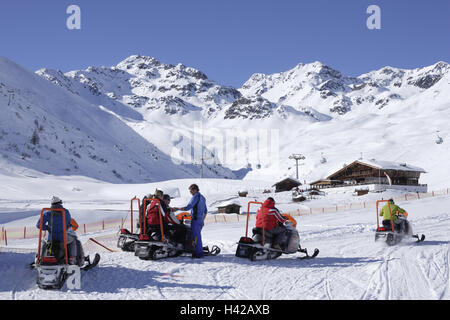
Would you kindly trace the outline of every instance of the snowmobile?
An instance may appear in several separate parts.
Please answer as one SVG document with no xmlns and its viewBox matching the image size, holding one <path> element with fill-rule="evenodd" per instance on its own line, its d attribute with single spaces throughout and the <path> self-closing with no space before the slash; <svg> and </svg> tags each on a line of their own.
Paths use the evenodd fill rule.
<svg viewBox="0 0 450 320">
<path fill-rule="evenodd" d="M 61 289 L 71 272 L 79 273 L 80 269 L 86 271 L 91 269 L 99 263 L 100 259 L 100 255 L 97 253 L 91 263 L 89 256 L 85 257 L 82 248 L 81 243 L 77 240 L 77 247 L 78 256 L 76 265 L 69 265 L 68 260 L 67 235 L 66 230 L 63 231 L 63 242 L 54 240 L 48 241 L 42 239 L 43 215 L 44 211 L 50 211 L 52 215 L 61 214 L 63 219 L 63 226 L 66 226 L 65 217 L 65 209 L 53 209 L 45 208 L 41 210 L 40 219 L 40 225 L 38 246 L 38 250 L 35 262 L 30 265 L 31 268 L 37 270 L 37 284 L 40 289 Z"/>
<path fill-rule="evenodd" d="M 133 226 L 134 222 L 133 217 L 133 202 L 137 200 L 138 205 L 139 215 L 141 215 L 141 209 L 140 198 L 135 197 L 131 199 L 130 212 L 130 227 L 130 231 L 122 227 L 120 230 L 120 233 L 117 244 L 117 247 L 125 251 L 130 252 L 134 252 L 135 250 L 134 246 L 135 242 L 139 240 L 139 233 L 133 233 Z M 142 205 L 146 206 L 147 202 L 145 198 Z M 145 213 L 145 207 L 143 211 Z"/>
<path fill-rule="evenodd" d="M 411 237 L 417 239 L 417 242 L 421 242 L 425 240 L 425 235 L 413 234 L 411 223 L 407 221 L 408 213 L 397 215 L 401 223 L 394 224 L 392 213 L 389 200 L 380 200 L 376 202 L 377 224 L 377 228 L 375 234 L 375 241 L 379 241 L 384 240 L 388 246 L 392 246 L 397 244 L 402 241 L 403 238 L 407 237 Z M 387 202 L 388 203 L 391 221 L 389 226 L 380 226 L 379 211 L 379 203 L 383 202 Z M 398 226 L 396 229 L 396 225 Z"/>
<path fill-rule="evenodd" d="M 186 212 L 178 215 L 182 224 L 186 226 L 186 231 L 184 243 L 177 243 L 170 239 L 174 239 L 173 232 L 168 231 L 165 235 L 163 225 L 163 220 L 161 210 L 161 206 L 159 206 L 159 215 L 160 223 L 159 230 L 147 230 L 147 219 L 140 216 L 140 231 L 139 240 L 135 242 L 134 246 L 135 250 L 135 256 L 142 260 L 157 260 L 165 258 L 176 257 L 186 253 L 193 254 L 195 251 L 192 241 L 192 234 L 190 224 L 191 219 Z M 218 246 L 214 245 L 210 250 L 208 246 L 203 247 L 204 255 L 207 256 L 215 256 L 219 254 L 221 250 Z M 160 200 L 155 198 L 153 199 L 145 199 L 151 201 L 155 200 L 159 201 Z M 145 204 L 143 208 L 147 208 Z"/>
<path fill-rule="evenodd" d="M 296 220 L 289 215 L 284 215 L 288 220 L 286 224 L 286 230 L 283 236 L 283 239 L 279 245 L 281 249 L 273 248 L 272 239 L 267 237 L 267 235 L 264 229 L 264 215 L 263 218 L 263 228 L 253 228 L 252 231 L 253 235 L 252 238 L 248 237 L 248 229 L 250 208 L 251 204 L 255 204 L 260 205 L 262 210 L 263 203 L 254 201 L 250 201 L 248 204 L 246 230 L 245 237 L 240 238 L 236 252 L 237 257 L 247 258 L 253 261 L 268 260 L 279 258 L 283 254 L 294 254 L 298 252 L 305 254 L 306 255 L 298 259 L 311 259 L 316 257 L 319 253 L 319 249 L 315 249 L 312 255 L 309 255 L 307 249 L 300 246 L 300 239 L 298 231 L 296 228 Z"/>
</svg>

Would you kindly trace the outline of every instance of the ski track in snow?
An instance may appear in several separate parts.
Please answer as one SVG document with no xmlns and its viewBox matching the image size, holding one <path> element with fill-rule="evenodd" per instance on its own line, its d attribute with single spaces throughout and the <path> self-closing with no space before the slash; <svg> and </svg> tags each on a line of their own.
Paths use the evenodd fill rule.
<svg viewBox="0 0 450 320">
<path fill-rule="evenodd" d="M 142 261 L 129 252 L 111 252 L 100 251 L 102 258 L 98 267 L 82 274 L 82 290 L 68 290 L 65 285 L 60 291 L 45 291 L 36 287 L 36 272 L 26 267 L 34 258 L 34 253 L 0 252 L 0 272 L 5 275 L 0 281 L 0 299 L 73 299 L 170 300 L 183 299 L 206 300 L 268 300 L 277 299 L 300 300 L 399 300 L 418 299 L 444 300 L 449 299 L 449 286 L 450 270 L 449 266 L 450 246 L 448 235 L 450 216 L 445 211 L 450 204 L 450 197 L 442 197 L 433 201 L 428 199 L 407 203 L 414 232 L 426 234 L 426 242 L 420 243 L 406 239 L 394 247 L 374 241 L 375 213 L 373 209 L 347 211 L 336 213 L 319 214 L 297 217 L 302 246 L 312 252 L 316 247 L 320 249 L 319 256 L 310 260 L 299 260 L 302 254 L 284 255 L 274 260 L 255 262 L 235 256 L 236 243 L 245 233 L 245 221 L 229 223 L 214 223 L 205 225 L 203 236 L 205 246 L 218 245 L 222 250 L 218 256 L 197 260 L 186 256 L 156 261 Z M 104 241 L 110 246 L 114 245 L 116 234 L 111 234 L 111 240 L 99 237 L 99 241 Z M 102 249 L 89 245 L 87 254 Z M 36 248 L 36 240 L 28 240 L 29 248 Z M 432 209 L 423 211 L 424 205 Z"/>
</svg>

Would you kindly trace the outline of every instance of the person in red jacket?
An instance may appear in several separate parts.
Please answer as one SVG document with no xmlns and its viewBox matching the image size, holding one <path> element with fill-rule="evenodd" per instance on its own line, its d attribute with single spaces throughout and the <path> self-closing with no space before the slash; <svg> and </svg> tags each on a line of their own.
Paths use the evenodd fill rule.
<svg viewBox="0 0 450 320">
<path fill-rule="evenodd" d="M 161 203 L 163 199 L 163 192 L 157 189 L 154 195 L 154 199 L 150 203 L 147 208 L 147 212 L 146 216 L 147 222 L 146 231 L 150 236 L 154 231 L 161 237 L 160 218 L 160 210 L 161 212 L 161 216 L 163 220 L 163 231 L 166 231 L 167 225 L 165 215 L 166 215 L 162 206 Z"/>
<path fill-rule="evenodd" d="M 275 201 L 273 198 L 269 197 L 263 204 L 262 208 L 258 210 L 256 220 L 256 228 L 263 229 L 263 216 L 264 218 L 264 223 L 265 239 L 272 239 L 272 247 L 280 250 L 280 245 L 278 241 L 285 232 L 285 227 L 284 225 L 287 220 L 279 211 L 275 206 Z"/>
</svg>

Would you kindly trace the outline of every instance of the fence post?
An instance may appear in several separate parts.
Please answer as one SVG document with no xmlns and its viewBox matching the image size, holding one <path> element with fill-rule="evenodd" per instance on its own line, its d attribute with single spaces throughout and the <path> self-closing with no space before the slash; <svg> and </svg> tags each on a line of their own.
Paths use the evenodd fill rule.
<svg viewBox="0 0 450 320">
<path fill-rule="evenodd" d="M 102 222 L 102 229 L 103 231 L 105 227 L 104 220 Z"/>
<path fill-rule="evenodd" d="M 86 230 L 86 224 L 84 224 L 84 233 L 86 234 L 87 233 Z"/>
<path fill-rule="evenodd" d="M 24 239 L 26 239 L 26 226 L 24 226 Z"/>
<path fill-rule="evenodd" d="M 5 246 L 7 246 L 8 245 L 7 240 L 7 232 L 5 228 L 4 233 Z"/>
</svg>

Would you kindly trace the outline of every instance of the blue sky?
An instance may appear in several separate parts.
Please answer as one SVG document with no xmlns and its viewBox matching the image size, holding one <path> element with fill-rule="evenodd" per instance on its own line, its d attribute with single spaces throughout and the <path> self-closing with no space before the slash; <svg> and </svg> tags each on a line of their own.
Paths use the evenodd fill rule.
<svg viewBox="0 0 450 320">
<path fill-rule="evenodd" d="M 180 63 L 197 68 L 219 83 L 239 87 L 254 73 L 272 73 L 286 71 L 301 62 L 320 61 L 348 75 L 358 75 L 387 65 L 403 68 L 423 67 L 441 61 L 450 62 L 450 0 L 385 0 L 221 0 L 70 0 L 0 0 L 0 55 L 5 56 L 34 71 L 40 68 L 45 67 L 67 71 L 85 68 L 92 65 L 112 66 L 133 54 L 152 56 L 165 63 Z M 71 3 L 81 7 L 81 30 L 68 30 L 66 26 L 66 9 Z M 381 7 L 381 30 L 369 30 L 366 26 L 367 15 L 366 10 L 372 3 Z"/>
</svg>

